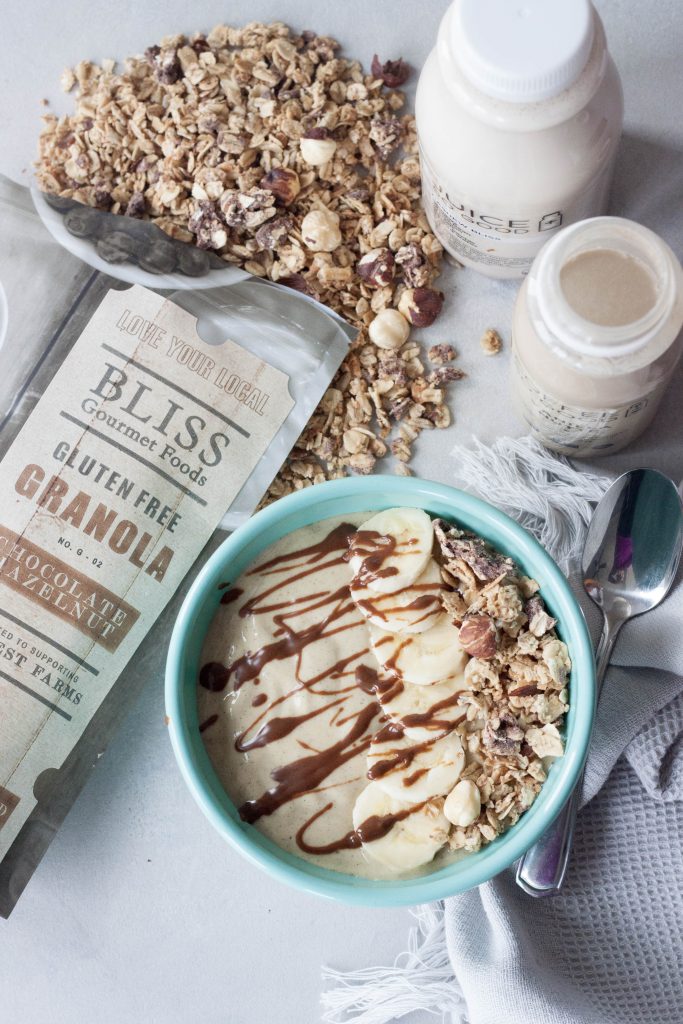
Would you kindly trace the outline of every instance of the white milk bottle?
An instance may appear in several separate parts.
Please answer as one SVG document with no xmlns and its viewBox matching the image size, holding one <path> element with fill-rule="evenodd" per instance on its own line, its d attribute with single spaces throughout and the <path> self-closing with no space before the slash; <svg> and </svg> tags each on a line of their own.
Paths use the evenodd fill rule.
<svg viewBox="0 0 683 1024">
<path fill-rule="evenodd" d="M 598 217 L 573 225 L 555 235 L 540 252 L 520 290 L 514 310 L 512 340 L 512 388 L 516 406 L 534 436 L 549 448 L 568 455 L 594 456 L 616 452 L 638 436 L 651 421 L 683 350 L 683 269 L 671 249 L 656 233 L 632 221 L 615 217 Z"/>
<path fill-rule="evenodd" d="M 563 226 L 604 212 L 623 118 L 623 96 L 618 72 L 608 52 L 602 22 L 589 0 L 454 0 L 442 20 L 436 45 L 421 72 L 415 104 L 422 166 L 424 204 L 432 229 L 446 249 L 459 261 L 493 278 L 519 278 L 526 274 L 536 253 L 553 233 Z"/>
</svg>

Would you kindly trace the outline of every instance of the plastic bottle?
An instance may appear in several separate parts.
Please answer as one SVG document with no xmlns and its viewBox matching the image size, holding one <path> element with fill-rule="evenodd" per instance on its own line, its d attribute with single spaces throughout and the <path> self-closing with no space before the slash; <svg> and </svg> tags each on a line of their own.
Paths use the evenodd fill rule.
<svg viewBox="0 0 683 1024">
<path fill-rule="evenodd" d="M 415 104 L 421 155 L 424 203 L 431 227 L 446 249 L 459 261 L 495 278 L 514 278 L 526 275 L 537 252 L 554 232 L 563 226 L 604 212 L 623 118 L 623 96 L 618 72 L 608 52 L 602 22 L 589 0 L 455 0 L 442 20 L 436 45 L 421 72 Z"/>
</svg>

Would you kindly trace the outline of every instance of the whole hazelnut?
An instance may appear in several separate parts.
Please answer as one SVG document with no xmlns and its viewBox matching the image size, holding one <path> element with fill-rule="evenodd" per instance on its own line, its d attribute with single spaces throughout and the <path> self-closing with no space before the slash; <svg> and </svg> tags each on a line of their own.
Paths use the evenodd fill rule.
<svg viewBox="0 0 683 1024">
<path fill-rule="evenodd" d="M 470 656 L 483 659 L 491 659 L 497 652 L 497 631 L 494 623 L 488 615 L 483 614 L 473 614 L 465 616 L 459 634 L 459 640 L 462 647 Z"/>
<path fill-rule="evenodd" d="M 395 265 L 393 253 L 387 248 L 376 248 L 363 255 L 357 265 L 356 269 L 359 276 L 364 282 L 373 287 L 387 287 L 393 282 Z"/>
<path fill-rule="evenodd" d="M 410 331 L 410 325 L 398 310 L 390 308 L 381 311 L 371 322 L 368 331 L 370 339 L 377 347 L 390 350 L 397 350 L 407 341 Z"/>
<path fill-rule="evenodd" d="M 300 141 L 300 151 L 305 162 L 313 166 L 322 166 L 332 159 L 336 150 L 336 143 L 334 139 L 330 138 L 326 128 L 312 128 L 304 134 Z"/>
<path fill-rule="evenodd" d="M 341 244 L 342 238 L 339 226 L 339 215 L 324 207 L 310 211 L 304 218 L 301 225 L 301 231 L 304 243 L 310 250 L 320 252 L 332 252 Z"/>
<path fill-rule="evenodd" d="M 401 312 L 411 324 L 417 327 L 428 327 L 434 322 L 441 310 L 443 303 L 443 294 L 431 288 L 417 287 L 419 288 L 407 289 L 402 293 L 398 307 Z"/>
<path fill-rule="evenodd" d="M 275 200 L 278 205 L 288 206 L 295 200 L 301 189 L 299 176 L 293 169 L 283 168 L 274 168 L 266 174 L 260 182 L 260 187 L 270 192 L 275 196 Z"/>
<path fill-rule="evenodd" d="M 447 797 L 443 809 L 445 815 L 449 821 L 457 827 L 465 828 L 472 824 L 479 816 L 481 809 L 481 795 L 477 785 L 471 780 L 465 779 L 459 781 Z"/>
</svg>

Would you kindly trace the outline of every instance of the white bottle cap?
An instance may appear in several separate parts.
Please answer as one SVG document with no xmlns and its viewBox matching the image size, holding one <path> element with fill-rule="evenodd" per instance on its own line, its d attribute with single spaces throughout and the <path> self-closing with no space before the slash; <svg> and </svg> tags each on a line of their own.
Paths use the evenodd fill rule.
<svg viewBox="0 0 683 1024">
<path fill-rule="evenodd" d="M 590 0 L 455 0 L 452 13 L 450 42 L 453 54 L 466 78 L 486 95 L 512 103 L 532 103 L 548 99 L 561 93 L 576 81 L 588 60 L 594 37 L 593 9 Z"/>
</svg>

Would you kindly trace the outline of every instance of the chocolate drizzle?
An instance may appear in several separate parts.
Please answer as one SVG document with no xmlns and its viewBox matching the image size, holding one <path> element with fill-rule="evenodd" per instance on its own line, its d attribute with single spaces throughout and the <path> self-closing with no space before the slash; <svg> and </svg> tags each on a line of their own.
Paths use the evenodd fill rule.
<svg viewBox="0 0 683 1024">
<path fill-rule="evenodd" d="M 444 733 L 452 731 L 455 727 L 467 714 L 464 709 L 461 717 L 456 721 L 443 719 L 439 719 L 439 712 L 458 704 L 463 690 L 457 690 L 447 698 L 437 702 L 424 712 L 409 714 L 403 717 L 402 723 L 406 728 L 417 727 L 423 727 Z"/>
<path fill-rule="evenodd" d="M 380 779 L 394 771 L 409 767 L 417 756 L 431 747 L 435 740 L 431 739 L 403 748 L 397 747 L 386 752 L 387 756 L 374 762 L 367 770 L 367 777 L 371 780 Z M 423 770 L 418 770 L 415 775 L 404 778 L 404 785 L 410 785 L 409 779 L 415 781 L 423 774 Z M 374 737 L 376 743 L 379 737 Z"/>
<path fill-rule="evenodd" d="M 229 677 L 229 670 L 222 663 L 216 662 L 210 662 L 202 666 L 199 675 L 199 683 L 205 689 L 211 692 L 219 692 L 223 690 L 227 684 Z"/>
<path fill-rule="evenodd" d="M 395 604 L 396 595 L 392 593 L 361 597 L 356 596 L 356 604 L 369 615 L 387 621 L 397 614 L 404 614 L 414 612 L 425 612 L 420 616 L 416 616 L 413 621 L 417 623 L 424 621 L 441 607 L 440 587 L 436 589 L 437 585 L 432 583 L 414 584 L 409 588 L 411 593 L 416 591 L 416 597 L 407 604 Z M 352 582 L 352 591 L 356 589 Z"/>
<path fill-rule="evenodd" d="M 365 735 L 370 724 L 379 711 L 378 705 L 373 702 L 364 707 L 356 716 L 351 729 L 336 743 L 321 751 L 274 769 L 270 774 L 276 785 L 262 794 L 258 799 L 246 801 L 239 809 L 240 818 L 252 824 L 264 815 L 270 815 L 286 803 L 299 796 L 316 788 L 336 770 L 349 760 L 368 748 L 372 737 Z"/>
<path fill-rule="evenodd" d="M 255 748 L 262 747 L 288 735 L 302 723 L 314 718 L 335 706 L 343 703 L 344 697 L 301 715 L 284 717 L 274 717 L 270 719 L 262 726 L 251 740 L 244 740 L 245 733 L 240 734 L 235 741 L 235 749 L 241 752 L 245 752 Z"/>
<path fill-rule="evenodd" d="M 199 732 L 202 733 L 215 724 L 219 716 L 216 714 L 212 714 L 204 721 L 199 725 Z"/>
<path fill-rule="evenodd" d="M 361 665 L 356 668 L 355 675 L 357 687 L 367 694 L 373 696 L 379 695 L 381 699 L 388 701 L 399 695 L 404 688 L 402 681 L 397 675 L 381 676 L 375 669 L 365 665 Z"/>
<path fill-rule="evenodd" d="M 400 723 L 388 722 L 375 737 L 376 743 L 401 738 L 405 729 L 422 727 L 433 730 L 441 735 L 452 731 L 466 714 L 465 709 L 457 720 L 440 719 L 439 713 L 458 704 L 463 690 L 456 690 L 446 698 L 436 702 L 424 712 L 414 712 L 403 716 Z M 399 675 L 391 670 L 387 676 L 380 676 L 376 670 L 363 664 L 356 668 L 356 685 L 364 692 L 377 697 L 383 705 L 392 701 L 404 690 L 404 685 Z"/>
<path fill-rule="evenodd" d="M 396 555 L 396 540 L 371 531 L 356 531 L 355 526 L 342 522 L 316 543 L 271 558 L 249 570 L 246 577 L 255 577 L 264 584 L 228 614 L 242 619 L 269 615 L 272 626 L 269 642 L 234 659 L 231 663 L 206 662 L 199 673 L 200 686 L 216 695 L 229 688 L 234 695 L 246 684 L 258 685 L 265 667 L 290 660 L 283 676 L 293 685 L 278 695 L 261 692 L 247 698 L 255 713 L 234 741 L 235 750 L 242 754 L 279 742 L 324 714 L 325 727 L 305 733 L 295 741 L 306 754 L 271 770 L 272 786 L 256 798 L 245 801 L 239 808 L 240 817 L 250 825 L 303 795 L 320 791 L 339 768 L 367 751 L 373 738 L 381 743 L 403 739 L 404 726 L 386 720 L 377 701 L 387 702 L 400 694 L 404 686 L 398 674 L 390 669 L 381 674 L 361 662 L 369 648 L 357 643 L 358 649 L 306 677 L 303 667 L 307 647 L 358 627 L 363 621 L 351 596 L 349 584 L 338 585 L 339 567 L 351 556 L 362 556 L 362 566 L 353 583 L 362 584 L 397 573 L 396 567 L 385 565 L 387 559 Z M 335 804 L 332 800 L 297 831 L 296 842 L 304 852 L 319 854 L 354 848 L 385 836 L 397 822 L 418 808 L 410 807 L 397 814 L 372 817 L 351 832 L 326 846 L 314 847 L 305 840 L 306 830 Z M 301 715 L 274 712 L 303 689 L 323 700 Z M 374 778 L 407 763 L 429 744 L 417 744 L 396 758 L 391 750 L 387 757 L 393 764 L 387 768 L 384 760 L 372 768 Z M 438 598 L 433 592 L 416 592 L 409 610 L 430 612 Z M 245 591 L 226 583 L 221 605 L 234 605 Z M 389 614 L 396 602 L 392 595 L 378 595 Z M 368 698 L 358 709 L 359 694 Z M 204 727 L 219 718 L 213 714 Z M 279 676 L 266 675 L 265 682 Z"/>
<path fill-rule="evenodd" d="M 397 545 L 396 538 L 391 535 L 383 535 L 373 530 L 355 531 L 348 544 L 348 559 L 357 557 L 362 560 L 354 578 L 354 584 L 362 586 L 369 586 L 374 581 L 395 575 L 399 572 L 396 566 L 385 566 L 384 562 L 396 553 Z"/>
<path fill-rule="evenodd" d="M 275 557 L 253 568 L 247 575 L 266 575 L 271 570 L 281 565 L 309 556 L 308 563 L 315 562 L 319 555 L 325 555 L 339 551 L 346 552 L 349 545 L 349 538 L 357 531 L 354 525 L 342 522 L 320 541 L 307 547 Z"/>
<path fill-rule="evenodd" d="M 265 614 L 273 614 L 277 639 L 254 652 L 249 652 L 228 666 L 218 666 L 215 662 L 203 667 L 200 673 L 200 684 L 213 692 L 223 690 L 232 678 L 233 690 L 238 690 L 245 682 L 256 679 L 265 666 L 271 662 L 300 656 L 306 647 L 320 639 L 354 627 L 355 622 L 330 629 L 334 622 L 355 610 L 347 584 L 335 590 L 315 592 L 293 600 L 289 599 L 268 603 L 268 599 L 286 587 L 314 573 L 320 573 L 341 563 L 347 550 L 349 539 L 355 529 L 351 524 L 341 523 L 317 543 L 273 558 L 250 570 L 247 575 L 271 576 L 284 574 L 283 578 L 245 603 L 239 610 L 240 617 Z M 321 620 L 298 632 L 288 624 L 289 620 L 331 606 L 331 610 Z M 327 557 L 337 553 L 338 557 L 326 561 Z"/>
<path fill-rule="evenodd" d="M 424 807 L 424 803 L 413 805 L 396 812 L 385 815 L 374 815 L 365 820 L 355 829 L 351 830 L 338 839 L 323 845 L 312 845 L 305 840 L 305 833 L 315 822 L 334 806 L 331 801 L 310 817 L 298 830 L 295 837 L 297 844 L 302 851 L 314 855 L 326 855 L 344 850 L 357 849 L 364 843 L 369 843 L 380 839 L 387 835 L 396 824 Z"/>
<path fill-rule="evenodd" d="M 400 740 L 406 733 L 402 724 L 385 718 L 382 726 L 378 731 L 373 738 L 376 743 L 382 743 Z"/>
<path fill-rule="evenodd" d="M 319 640 L 347 630 L 356 626 L 355 622 L 330 629 L 334 622 L 353 609 L 353 604 L 344 601 L 344 595 L 340 593 L 331 596 L 339 599 L 324 619 L 299 632 L 288 628 L 284 637 L 269 644 L 252 653 L 248 653 L 238 659 L 225 669 L 223 688 L 233 678 L 233 689 L 237 690 L 246 682 L 257 678 L 265 666 L 271 662 L 288 659 L 293 656 L 300 656 L 306 647 Z M 280 619 L 280 627 L 283 628 L 285 616 L 275 616 L 276 621 Z"/>
</svg>

